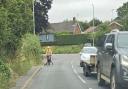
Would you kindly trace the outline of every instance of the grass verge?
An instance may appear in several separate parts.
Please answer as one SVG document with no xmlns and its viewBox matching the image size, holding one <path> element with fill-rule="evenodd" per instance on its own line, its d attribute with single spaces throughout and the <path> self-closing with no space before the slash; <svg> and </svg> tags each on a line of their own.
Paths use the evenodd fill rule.
<svg viewBox="0 0 128 89">
<path fill-rule="evenodd" d="M 68 54 L 79 53 L 81 50 L 83 46 L 82 44 L 80 45 L 71 45 L 57 46 L 52 46 L 53 52 L 53 54 Z M 45 46 L 42 47 L 43 51 L 43 54 L 45 54 L 45 50 L 43 50 L 47 47 Z"/>
</svg>

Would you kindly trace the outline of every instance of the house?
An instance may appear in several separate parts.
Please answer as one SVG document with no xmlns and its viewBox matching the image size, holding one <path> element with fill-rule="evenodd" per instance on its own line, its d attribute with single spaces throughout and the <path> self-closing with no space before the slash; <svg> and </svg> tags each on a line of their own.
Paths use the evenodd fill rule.
<svg viewBox="0 0 128 89">
<path fill-rule="evenodd" d="M 97 27 L 90 27 L 84 31 L 83 34 L 92 33 L 93 31 L 96 32 L 97 31 Z"/>
<path fill-rule="evenodd" d="M 74 25 L 74 29 L 73 34 L 76 35 L 83 33 L 82 32 L 81 28 L 79 23 L 75 23 Z"/>
<path fill-rule="evenodd" d="M 77 34 L 81 34 L 81 29 L 79 23 L 75 21 L 74 17 L 72 21 L 68 21 L 57 23 L 51 23 L 50 25 L 50 29 L 48 29 L 48 32 L 53 33 L 59 33 L 66 32 L 77 35 Z"/>
<path fill-rule="evenodd" d="M 73 33 L 73 25 L 72 27 L 73 23 L 72 21 L 68 21 L 70 22 L 65 22 L 55 23 L 51 23 L 50 26 L 51 30 L 50 28 L 50 32 L 54 33 L 58 33 L 65 32 Z"/>
<path fill-rule="evenodd" d="M 119 29 L 119 30 L 124 26 L 115 21 L 114 21 L 110 23 L 109 26 L 112 32 L 113 29 Z"/>
<path fill-rule="evenodd" d="M 108 25 L 110 29 L 110 31 L 112 31 L 118 29 L 120 30 L 122 27 L 123 26 L 115 21 L 112 22 Z M 93 29 L 95 33 L 98 29 L 96 28 L 98 27 L 90 27 L 84 31 L 83 34 L 85 34 L 93 32 Z"/>
</svg>

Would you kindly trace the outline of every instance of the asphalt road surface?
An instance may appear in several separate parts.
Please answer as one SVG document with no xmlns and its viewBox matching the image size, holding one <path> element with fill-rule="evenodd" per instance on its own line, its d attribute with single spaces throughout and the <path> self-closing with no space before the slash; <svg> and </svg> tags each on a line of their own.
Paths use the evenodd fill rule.
<svg viewBox="0 0 128 89">
<path fill-rule="evenodd" d="M 33 79 L 27 88 L 28 89 L 109 89 L 108 85 L 101 87 L 99 87 L 97 83 L 96 74 L 92 74 L 91 77 L 85 77 L 83 74 L 82 68 L 79 65 L 79 58 L 80 58 L 79 54 L 63 54 L 59 55 L 60 54 L 56 55 L 53 55 L 53 59 L 54 65 L 46 66 L 42 67 L 42 68 L 39 72 Z"/>
</svg>

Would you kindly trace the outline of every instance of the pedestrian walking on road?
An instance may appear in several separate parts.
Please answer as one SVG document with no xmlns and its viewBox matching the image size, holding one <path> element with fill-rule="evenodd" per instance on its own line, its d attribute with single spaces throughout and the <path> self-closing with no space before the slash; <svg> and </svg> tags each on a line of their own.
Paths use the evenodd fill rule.
<svg viewBox="0 0 128 89">
<path fill-rule="evenodd" d="M 46 49 L 46 53 L 47 63 L 45 64 L 50 65 L 52 63 L 53 65 L 52 58 L 52 48 L 49 46 L 48 45 Z"/>
</svg>

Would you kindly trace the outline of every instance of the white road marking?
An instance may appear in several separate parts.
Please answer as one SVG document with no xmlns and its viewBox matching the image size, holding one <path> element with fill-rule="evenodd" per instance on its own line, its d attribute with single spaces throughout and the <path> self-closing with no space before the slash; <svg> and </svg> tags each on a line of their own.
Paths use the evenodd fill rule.
<svg viewBox="0 0 128 89">
<path fill-rule="evenodd" d="M 76 75 L 77 73 L 77 72 L 74 68 L 73 70 Z"/>
<path fill-rule="evenodd" d="M 83 83 L 87 83 L 86 82 L 83 78 L 78 75 L 78 77 Z"/>
<path fill-rule="evenodd" d="M 82 83 L 86 84 L 86 82 L 77 72 L 72 63 L 71 61 L 72 68 L 74 73 L 75 73 Z"/>
<path fill-rule="evenodd" d="M 74 67 L 72 63 L 71 61 L 72 69 L 74 69 Z"/>
<path fill-rule="evenodd" d="M 72 64 L 72 69 L 74 69 L 74 66 Z"/>
</svg>

